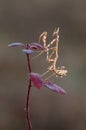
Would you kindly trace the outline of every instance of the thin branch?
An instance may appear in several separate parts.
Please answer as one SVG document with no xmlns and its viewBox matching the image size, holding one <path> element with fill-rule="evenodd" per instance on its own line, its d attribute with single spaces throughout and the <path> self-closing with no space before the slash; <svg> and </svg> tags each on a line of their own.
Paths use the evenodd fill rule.
<svg viewBox="0 0 86 130">
<path fill-rule="evenodd" d="M 30 119 L 29 108 L 29 101 L 30 93 L 31 83 L 31 79 L 29 78 L 28 91 L 27 90 L 26 103 L 26 117 L 27 123 L 29 130 L 32 130 L 32 127 Z M 27 58 L 28 67 L 29 73 L 31 73 L 31 69 L 30 60 L 29 54 L 26 54 Z M 27 50 L 28 48 L 28 43 L 27 45 Z"/>
<path fill-rule="evenodd" d="M 30 92 L 31 84 L 31 80 L 29 79 L 28 92 L 27 91 L 26 102 L 26 117 L 27 123 L 29 130 L 32 130 L 32 127 L 30 119 L 29 110 L 29 100 Z"/>
</svg>

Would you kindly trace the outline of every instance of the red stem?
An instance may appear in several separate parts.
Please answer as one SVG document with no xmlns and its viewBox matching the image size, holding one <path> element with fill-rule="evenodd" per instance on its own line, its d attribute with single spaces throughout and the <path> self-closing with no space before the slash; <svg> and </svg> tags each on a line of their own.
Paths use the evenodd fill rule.
<svg viewBox="0 0 86 130">
<path fill-rule="evenodd" d="M 29 99 L 30 93 L 31 83 L 31 79 L 29 78 L 28 90 L 26 100 L 26 117 L 27 123 L 29 130 L 32 130 L 32 127 L 29 114 Z M 31 73 L 31 69 L 30 60 L 29 54 L 25 54 L 27 55 L 27 59 L 28 65 L 29 73 Z M 27 50 L 28 48 L 28 43 L 27 45 Z"/>
</svg>

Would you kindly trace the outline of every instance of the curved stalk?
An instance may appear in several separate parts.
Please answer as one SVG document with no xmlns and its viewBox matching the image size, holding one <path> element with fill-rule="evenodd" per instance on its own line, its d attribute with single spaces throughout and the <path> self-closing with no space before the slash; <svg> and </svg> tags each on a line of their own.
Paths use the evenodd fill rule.
<svg viewBox="0 0 86 130">
<path fill-rule="evenodd" d="M 29 130 L 32 130 L 32 127 L 30 119 L 29 108 L 29 101 L 30 93 L 31 83 L 31 79 L 29 78 L 28 91 L 27 90 L 26 103 L 26 117 L 27 123 Z M 28 68 L 30 74 L 31 72 L 31 67 L 30 62 L 30 58 L 29 54 L 26 54 L 27 58 Z M 27 50 L 28 48 L 28 43 L 27 45 Z"/>
</svg>

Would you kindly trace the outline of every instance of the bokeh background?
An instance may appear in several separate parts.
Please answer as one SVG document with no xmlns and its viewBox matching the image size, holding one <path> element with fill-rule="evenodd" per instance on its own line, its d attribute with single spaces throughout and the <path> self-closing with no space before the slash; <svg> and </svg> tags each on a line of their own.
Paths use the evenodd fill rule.
<svg viewBox="0 0 86 130">
<path fill-rule="evenodd" d="M 61 79 L 55 77 L 51 78 L 52 81 L 62 87 L 67 91 L 67 95 L 63 96 L 57 94 L 50 91 L 46 88 L 42 88 L 41 90 L 37 90 L 34 88 L 31 89 L 30 100 L 30 112 L 32 124 L 34 130 L 86 130 L 86 52 L 86 1 L 84 0 L 0 0 L 0 130 L 27 130 L 27 126 L 25 118 L 25 110 L 24 112 L 28 80 L 26 59 L 25 55 L 21 53 L 21 48 L 9 48 L 8 45 L 9 43 L 18 42 L 29 43 L 34 42 L 38 42 L 38 37 L 43 31 L 47 31 L 48 35 L 47 42 L 51 41 L 52 37 L 51 36 L 53 31 L 55 27 L 60 27 L 60 31 L 59 54 L 58 66 L 65 65 L 69 72 L 67 76 Z M 33 60 L 32 61 L 32 68 L 34 72 L 42 73 L 46 71 L 46 64 L 45 55 L 43 55 Z"/>
</svg>

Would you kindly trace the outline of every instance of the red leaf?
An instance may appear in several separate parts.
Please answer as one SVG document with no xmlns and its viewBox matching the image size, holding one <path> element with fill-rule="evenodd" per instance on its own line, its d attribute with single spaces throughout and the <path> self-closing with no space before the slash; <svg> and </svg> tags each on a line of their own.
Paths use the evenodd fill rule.
<svg viewBox="0 0 86 130">
<path fill-rule="evenodd" d="M 38 47 L 33 45 L 30 45 L 30 49 L 36 50 L 37 48 L 38 50 Z"/>
<path fill-rule="evenodd" d="M 45 81 L 43 84 L 43 85 L 51 90 L 61 94 L 66 94 L 66 91 L 62 88 L 58 86 L 50 81 Z"/>
<path fill-rule="evenodd" d="M 44 50 L 44 48 L 41 44 L 37 43 L 31 43 L 30 45 L 30 49 L 39 49 Z"/>
<path fill-rule="evenodd" d="M 31 81 L 35 88 L 36 87 L 38 89 L 40 89 L 41 88 L 43 84 L 43 79 L 42 81 L 41 75 L 40 75 L 37 73 L 30 73 L 30 77 Z"/>
<path fill-rule="evenodd" d="M 12 43 L 7 46 L 11 47 L 22 46 L 24 46 L 24 44 L 22 43 Z"/>
</svg>

